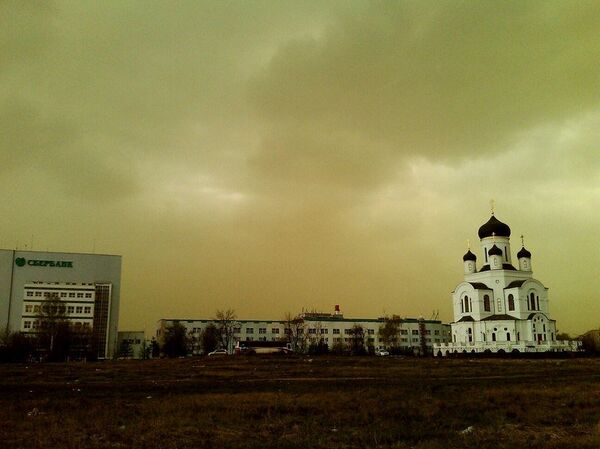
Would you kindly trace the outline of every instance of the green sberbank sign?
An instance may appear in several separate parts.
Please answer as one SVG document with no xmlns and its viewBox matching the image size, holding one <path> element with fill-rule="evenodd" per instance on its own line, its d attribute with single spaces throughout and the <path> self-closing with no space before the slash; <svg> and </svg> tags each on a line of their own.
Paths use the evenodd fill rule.
<svg viewBox="0 0 600 449">
<path fill-rule="evenodd" d="M 69 268 L 73 268 L 73 261 L 65 261 L 43 260 L 27 259 L 20 257 L 15 259 L 15 263 L 18 267 L 22 267 L 26 265 L 31 266 L 48 267 Z"/>
</svg>

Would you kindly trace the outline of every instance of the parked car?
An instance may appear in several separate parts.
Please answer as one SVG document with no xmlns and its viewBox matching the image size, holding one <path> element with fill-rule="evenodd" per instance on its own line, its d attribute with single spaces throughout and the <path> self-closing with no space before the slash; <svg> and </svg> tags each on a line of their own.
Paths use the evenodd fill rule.
<svg viewBox="0 0 600 449">
<path fill-rule="evenodd" d="M 378 356 L 389 356 L 389 352 L 387 350 L 383 349 L 379 349 L 375 351 L 375 355 Z"/>
<path fill-rule="evenodd" d="M 208 353 L 208 356 L 215 356 L 228 355 L 227 351 L 224 349 L 218 349 Z"/>
</svg>

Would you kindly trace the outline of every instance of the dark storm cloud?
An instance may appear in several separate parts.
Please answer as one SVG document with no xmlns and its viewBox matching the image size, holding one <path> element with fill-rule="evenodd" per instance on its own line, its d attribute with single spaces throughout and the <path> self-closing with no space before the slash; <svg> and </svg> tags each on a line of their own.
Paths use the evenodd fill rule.
<svg viewBox="0 0 600 449">
<path fill-rule="evenodd" d="M 316 136 L 344 133 L 372 141 L 363 154 L 378 158 L 383 169 L 388 167 L 389 146 L 393 146 L 395 155 L 422 155 L 426 157 L 447 159 L 480 156 L 505 149 L 514 133 L 548 121 L 558 121 L 597 107 L 600 96 L 600 83 L 596 62 L 600 48 L 599 5 L 595 2 L 439 2 L 433 3 L 396 2 L 373 4 L 353 14 L 344 15 L 319 39 L 298 39 L 284 46 L 253 83 L 252 96 L 258 113 L 282 129 L 290 125 L 317 140 Z M 271 152 L 270 142 L 265 142 L 266 152 Z"/>
<path fill-rule="evenodd" d="M 306 306 L 324 309 L 340 301 L 351 314 L 373 316 L 383 311 L 416 315 L 438 308 L 449 311 L 447 293 L 458 280 L 464 242 L 486 217 L 489 197 L 495 197 L 516 228 L 550 230 L 559 237 L 538 241 L 539 253 L 573 245 L 584 252 L 584 237 L 570 241 L 564 226 L 584 219 L 586 233 L 599 219 L 583 205 L 596 203 L 599 167 L 598 148 L 600 9 L 597 2 L 135 2 L 70 3 L 56 2 L 0 2 L 0 185 L 7 196 L 0 209 L 9 219 L 0 230 L 5 241 L 29 241 L 32 234 L 51 243 L 51 249 L 88 250 L 96 240 L 98 249 L 125 255 L 123 322 L 140 326 L 166 315 L 210 315 L 218 305 L 236 308 L 241 315 L 274 318 Z M 546 273 L 559 288 L 565 283 L 558 269 Z M 589 290 L 581 289 L 567 294 L 580 299 Z M 586 286 L 586 267 L 576 276 Z M 181 299 L 170 298 L 172 291 L 181 291 Z"/>
</svg>

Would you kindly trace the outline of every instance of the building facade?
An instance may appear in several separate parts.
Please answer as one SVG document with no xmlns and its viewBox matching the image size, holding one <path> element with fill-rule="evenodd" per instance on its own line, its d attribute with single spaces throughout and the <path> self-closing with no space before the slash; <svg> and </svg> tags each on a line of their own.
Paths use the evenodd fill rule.
<svg viewBox="0 0 600 449">
<path fill-rule="evenodd" d="M 137 331 L 118 331 L 117 338 L 116 355 L 118 358 L 131 359 L 142 359 L 151 358 L 152 354 L 151 349 L 152 349 L 151 342 L 145 339 L 145 333 L 142 329 Z"/>
<path fill-rule="evenodd" d="M 463 257 L 464 279 L 455 289 L 452 294 L 454 321 L 451 325 L 452 331 L 452 341 L 434 345 L 434 353 L 443 356 L 459 353 L 502 353 L 564 351 L 576 351 L 580 342 L 558 341 L 556 337 L 556 321 L 550 317 L 549 307 L 548 288 L 540 281 L 533 277 L 532 264 L 532 255 L 523 245 L 516 255 L 518 268 L 514 266 L 510 244 L 511 229 L 508 225 L 500 221 L 492 214 L 491 218 L 479 228 L 478 234 L 480 239 L 482 255 L 482 265 L 477 268 L 477 256 L 469 250 Z"/>
<path fill-rule="evenodd" d="M 294 323 L 284 320 L 234 320 L 233 339 L 228 350 L 231 352 L 238 341 L 265 341 L 294 340 L 302 343 L 297 345 L 305 349 L 312 344 L 325 343 L 330 351 L 338 345 L 347 346 L 351 344 L 356 326 L 360 327 L 364 334 L 364 346 L 378 348 L 388 347 L 380 333 L 380 328 L 386 324 L 386 318 L 345 318 L 337 305 L 334 313 L 302 313 Z M 401 318 L 398 324 L 398 334 L 395 346 L 404 351 L 412 351 L 416 353 L 432 352 L 434 344 L 450 341 L 450 327 L 437 320 L 428 320 L 412 318 Z M 177 322 L 185 327 L 188 335 L 192 339 L 193 354 L 202 354 L 200 340 L 202 332 L 211 324 L 218 327 L 219 323 L 215 320 L 207 319 L 161 319 L 158 323 L 156 337 L 161 346 L 164 341 L 165 329 Z"/>
<path fill-rule="evenodd" d="M 121 256 L 111 255 L 9 250 L 0 250 L 0 329 L 15 332 L 19 331 L 29 334 L 39 332 L 43 322 L 42 318 L 51 306 L 59 309 L 61 316 L 76 330 L 88 330 L 93 333 L 94 351 L 98 358 L 113 358 L 116 346 L 120 294 Z"/>
</svg>

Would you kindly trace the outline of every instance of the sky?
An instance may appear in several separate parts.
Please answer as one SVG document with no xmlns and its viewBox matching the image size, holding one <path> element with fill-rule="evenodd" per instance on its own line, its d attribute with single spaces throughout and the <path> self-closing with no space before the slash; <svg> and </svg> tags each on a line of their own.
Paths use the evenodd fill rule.
<svg viewBox="0 0 600 449">
<path fill-rule="evenodd" d="M 327 1 L 104 1 L 0 1 L 0 214 L 0 247 L 123 255 L 120 328 L 153 331 L 159 318 L 211 318 L 218 309 L 234 308 L 239 318 L 282 319 L 285 314 L 309 310 L 329 311 L 338 303 L 347 317 L 401 316 L 452 319 L 451 292 L 462 279 L 467 239 L 481 260 L 477 230 L 490 217 L 490 198 L 495 200 L 497 218 L 511 226 L 513 258 L 523 233 L 536 277 L 549 287 L 550 310 L 560 332 L 578 334 L 600 326 L 600 249 L 600 3 L 592 1 L 401 1 L 395 2 Z"/>
</svg>

